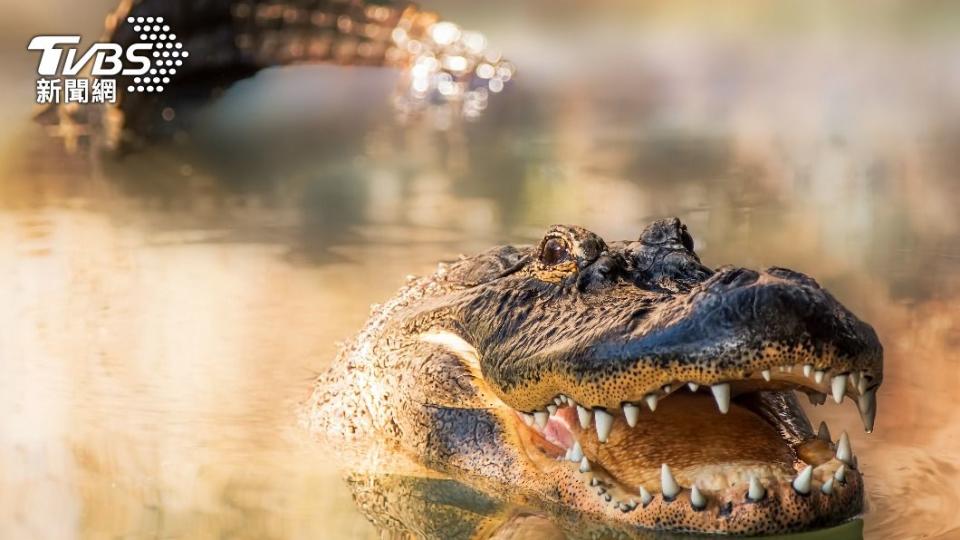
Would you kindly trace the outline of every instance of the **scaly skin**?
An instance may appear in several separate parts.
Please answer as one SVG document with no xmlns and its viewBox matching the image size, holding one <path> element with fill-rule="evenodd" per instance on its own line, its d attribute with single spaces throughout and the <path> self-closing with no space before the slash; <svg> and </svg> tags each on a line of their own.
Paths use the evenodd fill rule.
<svg viewBox="0 0 960 540">
<path fill-rule="evenodd" d="M 41 106 L 35 116 L 39 122 L 53 126 L 64 126 L 62 132 L 75 132 L 96 138 L 96 145 L 125 152 L 168 140 L 185 143 L 196 122 L 195 113 L 237 81 L 254 75 L 263 68 L 302 64 L 326 64 L 407 69 L 417 55 L 397 43 L 418 42 L 424 50 L 435 50 L 438 57 L 449 51 L 431 41 L 427 30 L 441 19 L 438 15 L 406 1 L 328 0 L 216 0 L 202 1 L 122 0 L 115 10 L 107 15 L 102 40 L 127 47 L 139 40 L 137 31 L 127 21 L 128 17 L 162 17 L 189 55 L 161 92 L 127 92 L 128 87 L 136 84 L 132 75 L 116 77 L 117 103 L 109 105 L 82 104 L 49 105 Z M 440 70 L 466 85 L 473 73 L 472 69 L 455 72 L 441 66 Z M 67 145 L 70 151 L 76 150 L 77 141 L 70 139 Z M 395 41 L 396 32 L 403 34 L 403 42 Z"/>
<path fill-rule="evenodd" d="M 719 533 L 756 534 L 802 530 L 839 523 L 862 512 L 862 480 L 852 455 L 826 436 L 815 436 L 792 391 L 806 392 L 816 400 L 836 386 L 835 398 L 858 399 L 866 427 L 872 430 L 877 388 L 882 380 L 882 348 L 872 328 L 855 317 L 809 277 L 778 267 L 759 272 L 729 267 L 711 270 L 700 263 L 685 227 L 674 219 L 653 222 L 635 242 L 606 242 L 580 227 L 554 226 L 538 246 L 503 246 L 438 268 L 434 275 L 412 280 L 393 300 L 375 308 L 367 325 L 318 381 L 307 408 L 309 426 L 319 437 L 342 447 L 373 440 L 424 467 L 515 505 L 528 505 L 558 516 L 577 515 L 606 529 L 629 533 L 649 529 Z M 644 404 L 653 395 L 660 400 L 656 412 L 641 411 L 637 427 L 630 427 L 620 408 L 625 404 Z M 709 393 L 725 385 L 733 400 L 721 415 Z M 574 440 L 580 444 L 590 471 L 568 461 Z M 593 412 L 593 422 L 584 429 L 568 399 Z M 613 418 L 604 443 L 594 430 L 606 410 Z M 676 494 L 661 480 L 662 464 L 668 464 L 680 489 Z M 764 487 L 756 501 L 748 499 L 751 475 Z M 809 464 L 811 480 L 793 482 Z M 543 410 L 541 428 L 528 414 Z M 560 404 L 547 421 L 547 405 Z M 696 393 L 686 389 L 686 382 L 700 385 Z M 815 382 L 815 371 L 824 371 L 822 382 Z M 644 503 L 639 488 L 652 495 Z"/>
</svg>

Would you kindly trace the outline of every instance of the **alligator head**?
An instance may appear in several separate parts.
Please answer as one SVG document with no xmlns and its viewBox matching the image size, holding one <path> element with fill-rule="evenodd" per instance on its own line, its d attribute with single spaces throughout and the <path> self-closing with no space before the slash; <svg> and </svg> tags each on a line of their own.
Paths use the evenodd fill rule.
<svg viewBox="0 0 960 540">
<path fill-rule="evenodd" d="M 815 433 L 798 402 L 797 393 L 805 393 L 815 402 L 851 400 L 857 404 L 866 430 L 873 430 L 877 390 L 882 380 L 882 348 L 875 333 L 809 277 L 780 267 L 757 271 L 728 267 L 712 270 L 701 264 L 685 226 L 674 219 L 653 222 L 636 241 L 608 242 L 577 226 L 554 226 L 537 246 L 504 246 L 439 268 L 434 276 L 413 280 L 394 300 L 376 308 L 368 325 L 316 385 L 308 417 L 315 431 L 337 441 L 371 438 L 387 442 L 426 468 L 550 512 L 573 513 L 626 530 L 645 528 L 712 533 L 756 534 L 807 529 L 841 522 L 862 511 L 863 482 L 845 432 L 835 443 L 824 425 Z"/>
</svg>

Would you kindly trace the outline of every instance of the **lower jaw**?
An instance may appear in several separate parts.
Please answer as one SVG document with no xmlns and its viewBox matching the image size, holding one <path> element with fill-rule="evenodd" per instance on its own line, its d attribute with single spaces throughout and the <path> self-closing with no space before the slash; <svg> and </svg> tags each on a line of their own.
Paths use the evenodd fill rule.
<svg viewBox="0 0 960 540">
<path fill-rule="evenodd" d="M 591 516 L 601 522 L 629 528 L 638 527 L 700 533 L 747 534 L 781 533 L 835 525 L 860 514 L 863 506 L 862 478 L 853 463 L 844 463 L 835 457 L 833 444 L 815 437 L 789 444 L 771 426 L 755 416 L 734 407 L 727 416 L 720 417 L 712 407 L 686 408 L 683 399 L 661 404 L 661 409 L 631 429 L 620 418 L 604 445 L 578 428 L 575 415 L 560 410 L 546 430 L 520 425 L 527 453 L 547 478 L 557 486 L 559 510 Z M 573 440 L 579 441 L 587 464 L 568 461 Z M 663 484 L 664 464 L 676 488 L 676 492 Z M 809 482 L 798 485 L 797 478 L 809 466 Z M 762 487 L 762 495 L 750 491 L 751 476 Z M 568 437 L 556 435 L 566 426 Z"/>
</svg>

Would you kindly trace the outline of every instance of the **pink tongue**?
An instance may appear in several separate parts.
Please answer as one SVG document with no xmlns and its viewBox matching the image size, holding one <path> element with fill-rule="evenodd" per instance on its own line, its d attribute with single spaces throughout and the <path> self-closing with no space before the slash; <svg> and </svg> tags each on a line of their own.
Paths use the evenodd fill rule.
<svg viewBox="0 0 960 540">
<path fill-rule="evenodd" d="M 565 449 L 573 447 L 574 438 L 565 420 L 558 415 L 550 417 L 546 426 L 543 430 L 543 435 L 548 441 L 557 446 Z"/>
</svg>

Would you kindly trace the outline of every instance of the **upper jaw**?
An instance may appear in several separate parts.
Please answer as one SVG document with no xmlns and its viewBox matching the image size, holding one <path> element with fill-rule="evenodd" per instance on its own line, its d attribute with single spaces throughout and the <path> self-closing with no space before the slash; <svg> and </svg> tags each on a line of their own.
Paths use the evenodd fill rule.
<svg viewBox="0 0 960 540">
<path fill-rule="evenodd" d="M 541 409 L 561 393 L 591 408 L 619 409 L 626 402 L 641 402 L 669 394 L 664 389 L 687 383 L 715 387 L 721 393 L 728 384 L 734 396 L 740 380 L 768 378 L 783 386 L 800 388 L 812 394 L 838 395 L 864 401 L 867 429 L 871 428 L 869 400 L 882 380 L 882 348 L 874 331 L 807 276 L 775 267 L 762 273 L 741 269 L 721 270 L 687 294 L 648 304 L 624 291 L 610 292 L 610 306 L 583 306 L 573 319 L 585 321 L 580 328 L 567 330 L 561 343 L 572 343 L 560 349 L 555 343 L 543 343 L 543 325 L 537 328 L 513 327 L 514 337 L 506 336 L 503 344 L 481 354 L 484 377 L 504 401 L 516 409 L 528 412 Z M 570 320 L 548 323 L 563 328 Z"/>
</svg>

